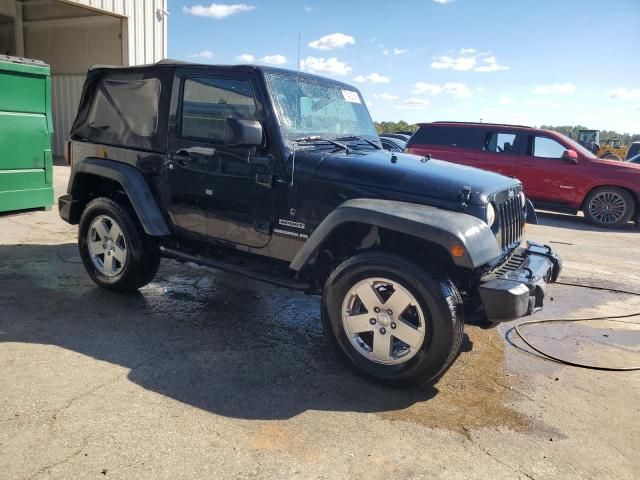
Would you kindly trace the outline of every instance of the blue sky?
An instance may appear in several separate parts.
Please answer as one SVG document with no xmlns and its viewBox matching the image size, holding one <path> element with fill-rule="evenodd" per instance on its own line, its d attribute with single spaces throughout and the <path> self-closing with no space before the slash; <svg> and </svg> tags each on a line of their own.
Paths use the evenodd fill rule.
<svg viewBox="0 0 640 480">
<path fill-rule="evenodd" d="M 565 125 L 582 124 L 594 128 L 640 133 L 640 0 L 537 0 L 469 0 L 343 1 L 244 0 L 236 2 L 169 0 L 169 57 L 206 63 L 265 63 L 296 69 L 298 33 L 301 37 L 301 61 L 303 69 L 356 85 L 362 92 L 374 119 L 412 122 L 446 120 Z"/>
</svg>

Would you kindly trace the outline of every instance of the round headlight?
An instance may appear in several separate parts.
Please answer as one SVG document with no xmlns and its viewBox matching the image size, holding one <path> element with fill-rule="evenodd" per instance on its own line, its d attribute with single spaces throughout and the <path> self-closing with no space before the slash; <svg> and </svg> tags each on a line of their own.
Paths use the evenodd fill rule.
<svg viewBox="0 0 640 480">
<path fill-rule="evenodd" d="M 491 227 L 494 223 L 496 218 L 494 206 L 490 203 L 488 203 L 487 206 L 487 220 L 486 220 L 489 227 Z"/>
<path fill-rule="evenodd" d="M 521 191 L 519 194 L 521 206 L 523 209 L 526 205 L 526 198 L 524 192 Z"/>
</svg>

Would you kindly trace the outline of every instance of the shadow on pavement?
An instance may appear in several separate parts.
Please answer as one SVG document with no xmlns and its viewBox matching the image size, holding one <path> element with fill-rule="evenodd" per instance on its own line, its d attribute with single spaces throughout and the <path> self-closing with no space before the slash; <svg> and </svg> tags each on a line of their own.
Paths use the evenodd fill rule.
<svg viewBox="0 0 640 480">
<path fill-rule="evenodd" d="M 536 211 L 540 225 L 573 230 L 605 233 L 609 232 L 640 233 L 640 228 L 630 222 L 624 226 L 619 228 L 611 229 L 597 227 L 588 223 L 586 219 L 582 216 L 572 215 L 547 211 Z"/>
<path fill-rule="evenodd" d="M 0 342 L 16 342 L 54 345 L 130 369 L 128 378 L 142 387 L 199 408 L 225 416 L 249 419 L 276 419 L 289 418 L 307 410 L 378 412 L 402 409 L 434 397 L 438 391 L 432 385 L 410 390 L 391 390 L 363 380 L 346 367 L 323 334 L 319 318 L 319 299 L 231 276 L 165 261 L 156 280 L 136 295 L 120 295 L 99 289 L 90 282 L 79 260 L 75 243 L 60 245 L 0 245 Z"/>
</svg>

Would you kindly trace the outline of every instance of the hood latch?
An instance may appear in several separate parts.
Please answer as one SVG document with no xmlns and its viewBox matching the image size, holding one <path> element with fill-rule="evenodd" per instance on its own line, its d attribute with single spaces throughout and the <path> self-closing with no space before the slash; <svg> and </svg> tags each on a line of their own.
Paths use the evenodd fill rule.
<svg viewBox="0 0 640 480">
<path fill-rule="evenodd" d="M 466 209 L 466 207 L 467 209 L 470 202 L 471 196 L 471 187 L 467 186 L 463 186 L 460 193 L 459 197 L 461 204 L 462 207 Z"/>
</svg>

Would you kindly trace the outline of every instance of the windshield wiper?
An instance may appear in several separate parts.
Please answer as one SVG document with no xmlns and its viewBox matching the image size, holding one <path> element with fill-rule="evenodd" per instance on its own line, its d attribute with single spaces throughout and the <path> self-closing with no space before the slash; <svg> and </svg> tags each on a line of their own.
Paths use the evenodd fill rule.
<svg viewBox="0 0 640 480">
<path fill-rule="evenodd" d="M 307 137 L 299 138 L 295 140 L 298 143 L 312 143 L 320 141 L 323 141 L 331 144 L 345 150 L 347 154 L 351 153 L 351 149 L 346 145 L 342 143 L 324 137 L 318 136 L 309 136 Z"/>
<path fill-rule="evenodd" d="M 352 136 L 339 137 L 337 140 L 342 140 L 346 141 L 355 140 L 361 140 L 367 143 L 372 146 L 376 149 L 381 149 L 382 147 L 377 144 L 376 143 L 361 136 L 352 135 Z"/>
</svg>

